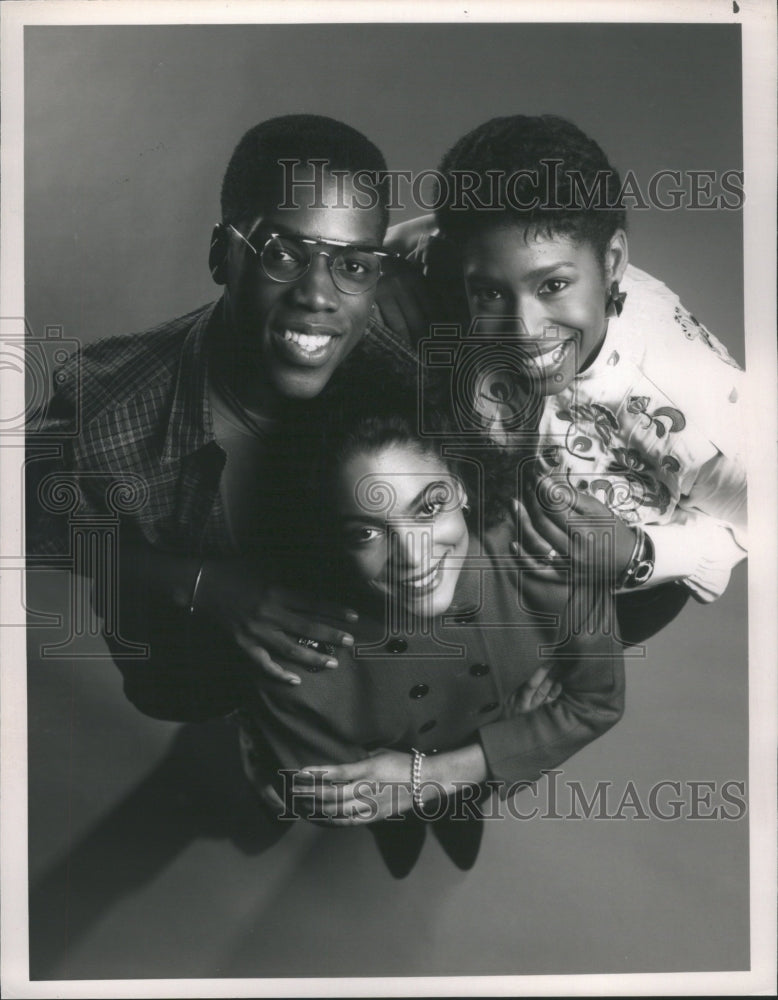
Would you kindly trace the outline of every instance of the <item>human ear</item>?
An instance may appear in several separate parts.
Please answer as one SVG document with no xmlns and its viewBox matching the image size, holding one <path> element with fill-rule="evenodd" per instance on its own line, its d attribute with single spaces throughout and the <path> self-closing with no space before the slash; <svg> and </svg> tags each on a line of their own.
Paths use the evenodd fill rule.
<svg viewBox="0 0 778 1000">
<path fill-rule="evenodd" d="M 605 258 L 606 278 L 607 285 L 613 282 L 620 282 L 623 277 L 628 261 L 628 243 L 625 231 L 620 228 L 613 235 L 606 250 Z"/>
<path fill-rule="evenodd" d="M 227 271 L 228 239 L 227 228 L 222 223 L 218 223 L 213 227 L 209 253 L 209 268 L 214 281 L 219 285 L 225 285 L 227 278 Z"/>
</svg>

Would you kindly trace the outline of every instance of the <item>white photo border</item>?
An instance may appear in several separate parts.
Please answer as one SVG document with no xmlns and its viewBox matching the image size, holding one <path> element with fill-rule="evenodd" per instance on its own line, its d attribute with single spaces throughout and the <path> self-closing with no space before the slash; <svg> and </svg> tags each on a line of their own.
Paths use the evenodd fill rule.
<svg viewBox="0 0 778 1000">
<path fill-rule="evenodd" d="M 27 958 L 27 756 L 24 628 L 2 628 L 2 823 L 0 833 L 2 888 L 2 987 L 7 997 L 280 996 L 591 995 L 774 995 L 776 964 L 776 769 L 776 630 L 778 543 L 775 514 L 778 495 L 775 448 L 778 431 L 776 412 L 775 274 L 776 78 L 775 8 L 768 0 L 711 0 L 616 2 L 470 2 L 466 7 L 436 0 L 424 4 L 383 0 L 332 3 L 327 0 L 224 3 L 184 0 L 163 3 L 108 0 L 103 3 L 25 1 L 2 6 L 2 203 L 0 210 L 3 249 L 0 289 L 3 316 L 24 316 L 24 148 L 23 35 L 24 25 L 274 23 L 361 21 L 460 22 L 499 21 L 741 23 L 743 51 L 744 158 L 747 197 L 744 208 L 746 366 L 753 400 L 749 420 L 750 533 L 756 543 L 749 560 L 751 967 L 750 972 L 612 975 L 354 979 L 261 979 L 78 981 L 29 981 Z M 5 445 L 0 450 L 0 472 L 3 495 L 1 548 L 6 567 L 22 556 L 20 472 L 24 449 Z M 0 619 L 19 595 L 0 588 Z M 19 380 L 0 370 L 8 395 L 19 391 Z"/>
</svg>

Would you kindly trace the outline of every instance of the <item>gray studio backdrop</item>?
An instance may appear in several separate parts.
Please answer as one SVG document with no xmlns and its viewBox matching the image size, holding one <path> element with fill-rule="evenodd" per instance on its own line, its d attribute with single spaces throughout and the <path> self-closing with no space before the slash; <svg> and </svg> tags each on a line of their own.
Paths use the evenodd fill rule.
<svg viewBox="0 0 778 1000">
<path fill-rule="evenodd" d="M 243 131 L 267 117 L 301 111 L 338 117 L 366 133 L 382 149 L 391 168 L 418 171 L 436 166 L 445 150 L 467 130 L 497 114 L 553 112 L 569 117 L 596 138 L 622 172 L 632 169 L 644 185 L 660 169 L 728 171 L 742 167 L 739 28 L 722 25 L 321 25 L 220 27 L 27 27 L 26 102 L 27 314 L 32 325 L 60 324 L 66 335 L 89 341 L 101 336 L 140 330 L 216 297 L 206 266 L 210 230 L 219 217 L 219 189 L 227 158 Z M 632 262 L 666 281 L 699 319 L 720 336 L 742 362 L 742 249 L 739 211 L 649 211 L 631 212 Z M 391 221 L 418 214 L 408 210 Z"/>
<path fill-rule="evenodd" d="M 483 856 L 471 874 L 457 873 L 428 843 L 420 871 L 396 884 L 381 870 L 359 830 L 326 836 L 298 828 L 270 853 L 247 856 L 248 825 L 210 809 L 214 784 L 198 777 L 181 791 L 181 768 L 209 767 L 228 783 L 239 776 L 237 760 L 222 767 L 207 736 L 144 719 L 122 699 L 118 674 L 108 661 L 43 661 L 38 650 L 51 633 L 38 627 L 30 642 L 30 876 L 33 893 L 32 974 L 41 978 L 121 978 L 139 976 L 418 975 L 681 971 L 748 967 L 748 821 L 488 823 Z M 26 312 L 36 336 L 51 324 L 81 342 L 144 329 L 215 298 L 207 267 L 207 249 L 226 160 L 243 131 L 264 118 L 291 112 L 317 112 L 340 118 L 364 131 L 383 149 L 391 168 L 417 171 L 432 167 L 462 133 L 495 114 L 555 112 L 569 117 L 598 139 L 620 170 L 633 170 L 643 185 L 657 169 L 724 171 L 742 168 L 739 28 L 716 25 L 310 25 L 26 28 Z M 636 782 L 641 791 L 660 781 L 747 780 L 747 680 L 745 570 L 740 566 L 728 592 L 714 608 L 694 605 L 648 646 L 646 659 L 628 667 L 627 711 L 620 725 L 569 763 L 568 774 L 583 781 Z M 742 221 L 738 211 L 632 211 L 631 259 L 671 287 L 743 362 Z M 68 596 L 66 585 L 43 575 L 31 582 L 30 606 L 51 611 Z M 203 838 L 168 812 L 182 802 L 197 810 Z"/>
</svg>

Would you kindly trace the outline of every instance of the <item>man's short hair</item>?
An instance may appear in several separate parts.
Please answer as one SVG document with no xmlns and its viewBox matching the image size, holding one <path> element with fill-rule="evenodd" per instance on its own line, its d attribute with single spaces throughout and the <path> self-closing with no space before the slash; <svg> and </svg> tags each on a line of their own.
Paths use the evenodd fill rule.
<svg viewBox="0 0 778 1000">
<path fill-rule="evenodd" d="M 283 193 L 284 172 L 279 160 L 298 160 L 303 166 L 313 160 L 327 161 L 327 170 L 343 170 L 351 174 L 369 172 L 378 176 L 369 189 L 377 192 L 384 233 L 388 222 L 388 191 L 385 184 L 386 162 L 378 148 L 359 131 L 344 123 L 324 116 L 297 114 L 273 118 L 251 128 L 238 143 L 231 157 L 223 181 L 221 193 L 222 222 L 230 223 L 277 208 Z"/>
<path fill-rule="evenodd" d="M 458 191 L 452 173 L 470 172 L 483 179 L 484 188 L 488 188 L 488 174 L 493 172 L 496 182 L 487 199 L 500 210 L 485 210 L 476 205 L 457 206 L 451 194 L 436 212 L 438 224 L 445 235 L 460 240 L 492 226 L 514 222 L 548 235 L 565 235 L 575 240 L 592 244 L 600 256 L 604 256 L 609 240 L 617 229 L 625 227 L 626 217 L 619 196 L 621 185 L 619 176 L 598 144 L 573 123 L 554 115 L 531 116 L 515 115 L 491 119 L 461 138 L 447 153 L 441 163 L 440 172 L 447 177 L 449 193 Z M 536 199 L 537 205 L 522 208 Z M 533 173 L 537 178 L 536 184 L 529 179 Z M 517 181 L 522 172 L 527 172 L 522 179 Z"/>
</svg>

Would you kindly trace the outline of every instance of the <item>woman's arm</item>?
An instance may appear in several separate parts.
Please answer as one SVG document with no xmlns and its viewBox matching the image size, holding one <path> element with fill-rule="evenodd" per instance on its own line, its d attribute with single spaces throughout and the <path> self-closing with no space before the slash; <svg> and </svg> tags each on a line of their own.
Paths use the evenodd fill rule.
<svg viewBox="0 0 778 1000">
<path fill-rule="evenodd" d="M 746 557 L 746 474 L 742 461 L 719 452 L 701 467 L 687 496 L 682 498 L 669 524 L 661 526 L 646 525 L 645 530 L 650 536 L 655 550 L 655 569 L 649 584 L 655 586 L 668 580 L 676 579 L 683 582 L 697 600 L 707 604 L 720 596 L 726 588 L 733 568 Z"/>
<path fill-rule="evenodd" d="M 204 559 L 166 553 L 141 542 L 122 544 L 118 612 L 121 640 L 147 644 L 150 651 L 146 659 L 115 658 L 124 678 L 125 695 L 144 714 L 173 721 L 201 721 L 228 713 L 241 704 L 246 687 L 262 678 L 299 685 L 300 677 L 275 661 L 281 658 L 288 667 L 336 668 L 335 656 L 298 643 L 298 636 L 336 646 L 354 643 L 349 629 L 357 613 L 283 588 L 268 586 L 248 560 L 222 557 Z M 110 650 L 120 652 L 121 643 L 106 635 Z M 100 594 L 94 595 L 100 612 Z"/>
<path fill-rule="evenodd" d="M 558 697 L 527 713 L 525 707 L 528 691 L 523 687 L 512 695 L 506 707 L 507 717 L 480 728 L 477 739 L 463 748 L 424 756 L 421 769 L 421 795 L 424 806 L 484 782 L 494 783 L 502 798 L 539 779 L 544 771 L 553 769 L 614 725 L 621 718 L 624 708 L 624 667 L 622 654 L 609 639 L 587 637 L 568 646 L 568 655 L 576 644 L 579 655 L 573 660 L 565 658 L 556 664 L 562 690 Z M 310 764 L 302 768 L 295 782 L 297 807 L 308 809 L 302 815 L 328 815 L 336 825 L 352 825 L 384 819 L 412 809 L 411 754 L 391 749 L 381 749 L 356 762 L 338 765 Z"/>
<path fill-rule="evenodd" d="M 625 682 L 623 655 L 615 646 L 597 651 L 591 648 L 587 651 L 585 642 L 579 658 L 567 664 L 564 660 L 558 669 L 563 691 L 557 700 L 542 706 L 529 714 L 506 718 L 482 727 L 479 734 L 491 780 L 497 783 L 502 798 L 519 786 L 539 780 L 544 771 L 555 768 L 613 726 L 621 719 L 624 710 Z"/>
<path fill-rule="evenodd" d="M 725 590 L 732 568 L 746 556 L 747 530 L 744 408 L 748 386 L 744 373 L 729 356 L 722 344 L 673 297 L 669 305 L 675 317 L 657 328 L 647 340 L 642 366 L 646 395 L 666 404 L 659 409 L 649 409 L 645 417 L 650 420 L 660 414 L 667 433 L 658 437 L 646 427 L 647 440 L 653 444 L 651 455 L 653 463 L 673 479 L 680 499 L 668 522 L 662 525 L 644 524 L 655 549 L 655 568 L 647 589 L 672 579 L 683 583 L 697 600 L 706 603 L 716 599 Z M 654 430 L 659 435 L 660 423 L 653 419 Z"/>
</svg>

